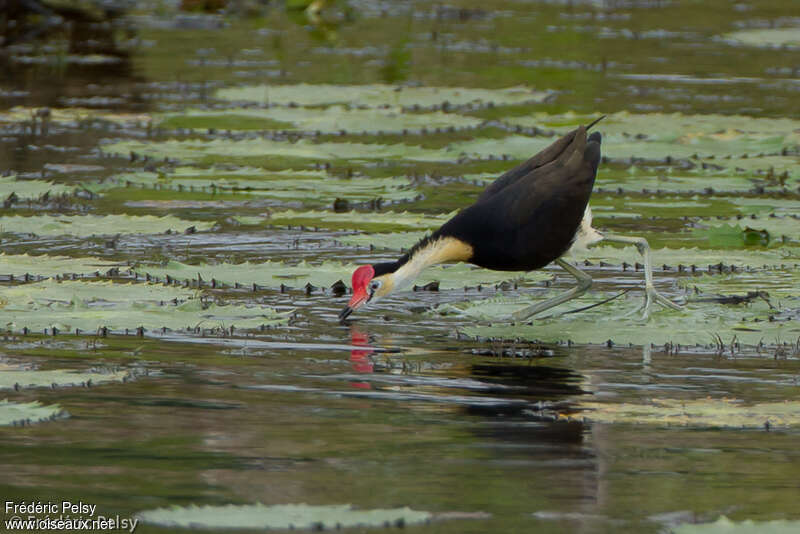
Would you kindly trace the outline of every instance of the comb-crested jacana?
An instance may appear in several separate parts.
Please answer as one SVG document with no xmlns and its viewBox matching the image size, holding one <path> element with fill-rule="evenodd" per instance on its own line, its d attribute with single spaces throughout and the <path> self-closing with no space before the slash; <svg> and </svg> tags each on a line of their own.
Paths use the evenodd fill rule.
<svg viewBox="0 0 800 534">
<path fill-rule="evenodd" d="M 577 279 L 578 285 L 572 289 L 545 301 L 515 312 L 510 319 L 520 321 L 586 293 L 592 283 L 590 276 L 561 258 L 571 247 L 586 247 L 604 240 L 635 245 L 643 257 L 645 276 L 645 301 L 642 307 L 643 315 L 648 316 L 652 301 L 673 309 L 682 309 L 654 289 L 648 242 L 643 238 L 603 234 L 591 227 L 592 217 L 588 204 L 601 156 L 601 136 L 598 131 L 587 136 L 587 132 L 599 119 L 586 127 L 581 126 L 565 135 L 525 162 L 503 174 L 485 189 L 474 204 L 462 210 L 437 230 L 420 241 L 396 261 L 361 266 L 354 271 L 352 278 L 353 294 L 348 306 L 339 314 L 341 321 L 365 303 L 376 300 L 411 284 L 424 268 L 439 263 L 461 261 L 498 271 L 527 271 L 539 269 L 554 261 Z"/>
</svg>

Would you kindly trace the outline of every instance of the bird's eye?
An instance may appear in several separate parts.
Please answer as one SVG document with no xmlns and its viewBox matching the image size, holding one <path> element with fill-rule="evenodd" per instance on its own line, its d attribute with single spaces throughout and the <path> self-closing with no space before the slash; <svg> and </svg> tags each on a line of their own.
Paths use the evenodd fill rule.
<svg viewBox="0 0 800 534">
<path fill-rule="evenodd" d="M 370 290 L 373 292 L 377 290 L 382 286 L 382 282 L 380 281 L 375 280 L 370 283 Z"/>
</svg>

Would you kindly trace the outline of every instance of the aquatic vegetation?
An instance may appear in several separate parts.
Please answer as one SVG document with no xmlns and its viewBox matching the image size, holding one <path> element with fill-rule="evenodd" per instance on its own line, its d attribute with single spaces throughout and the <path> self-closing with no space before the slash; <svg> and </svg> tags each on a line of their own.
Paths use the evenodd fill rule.
<svg viewBox="0 0 800 534">
<path fill-rule="evenodd" d="M 36 401 L 24 403 L 9 402 L 6 398 L 0 401 L 0 426 L 35 423 L 51 420 L 58 417 L 66 416 L 65 412 L 57 405 L 44 405 Z"/>
<path fill-rule="evenodd" d="M 291 504 L 267 506 L 262 504 L 246 505 L 201 506 L 175 507 L 140 512 L 136 515 L 145 523 L 168 527 L 190 528 L 279 529 L 302 529 L 331 530 L 341 528 L 365 527 L 402 526 L 428 522 L 436 516 L 428 512 L 413 510 L 409 508 L 358 510 L 349 505 L 321 505 Z"/>
<path fill-rule="evenodd" d="M 104 259 L 87 257 L 83 258 L 72 258 L 64 256 L 35 255 L 21 254 L 16 255 L 0 253 L 0 275 L 12 276 L 23 279 L 27 274 L 31 277 L 42 276 L 51 276 L 71 274 L 91 275 L 95 273 L 101 274 L 120 266 L 119 262 L 109 261 Z"/>
<path fill-rule="evenodd" d="M 329 288 L 339 280 L 349 285 L 352 272 L 358 265 L 331 261 L 313 263 L 304 261 L 293 263 L 267 261 L 262 263 L 254 263 L 248 262 L 237 264 L 228 263 L 191 265 L 177 262 L 170 262 L 165 265 L 142 265 L 132 269 L 139 274 L 182 280 L 196 279 L 199 275 L 203 280 L 213 280 L 232 286 L 239 284 L 245 286 L 255 284 L 260 287 L 278 288 L 285 286 L 292 288 L 302 288 L 309 285 Z M 436 266 L 426 270 L 417 280 L 417 285 L 423 285 L 433 282 L 439 282 L 439 289 L 462 289 L 466 286 L 475 286 L 481 284 L 498 284 L 505 281 L 525 280 L 530 281 L 549 279 L 550 275 L 537 271 L 527 273 L 491 271 L 464 264 L 454 264 Z"/>
<path fill-rule="evenodd" d="M 486 89 L 455 87 L 408 87 L 376 84 L 370 85 L 343 85 L 309 84 L 281 85 L 277 84 L 226 88 L 216 91 L 216 98 L 231 101 L 246 101 L 264 105 L 271 104 L 310 106 L 320 106 L 340 104 L 371 107 L 392 106 L 416 106 L 423 108 L 446 105 L 455 106 L 477 105 L 489 103 L 503 104 L 533 103 L 542 101 L 550 93 L 521 87 L 515 87 L 503 89 Z"/>
<path fill-rule="evenodd" d="M 16 200 L 35 200 L 46 194 L 57 195 L 74 192 L 75 187 L 44 180 L 23 180 L 19 179 L 14 175 L 0 177 L 0 200 L 8 201 L 16 196 Z"/>
<path fill-rule="evenodd" d="M 132 234 L 145 234 L 171 232 L 182 232 L 191 227 L 198 231 L 209 230 L 215 222 L 181 219 L 170 215 L 162 216 L 154 216 L 146 215 L 142 216 L 118 214 L 113 215 L 44 215 L 22 216 L 0 216 L 0 233 L 15 233 L 56 236 L 63 235 L 69 235 L 85 237 L 99 235 Z"/>
<path fill-rule="evenodd" d="M 140 172 L 117 175 L 95 185 L 87 185 L 87 189 L 98 192 L 131 187 L 150 188 L 180 192 L 207 192 L 279 199 L 285 201 L 301 201 L 308 204 L 329 204 L 338 199 L 356 202 L 363 202 L 379 198 L 385 201 L 408 201 L 419 195 L 409 180 L 403 177 L 369 178 L 365 177 L 337 178 L 320 171 L 306 170 L 267 171 L 251 168 L 234 169 L 205 169 L 183 166 L 168 172 Z"/>
<path fill-rule="evenodd" d="M 695 399 L 661 399 L 655 398 L 640 404 L 626 403 L 583 402 L 578 406 L 581 415 L 599 423 L 620 423 L 641 425 L 682 426 L 697 428 L 710 427 L 763 429 L 765 425 L 777 429 L 786 429 L 800 426 L 797 402 L 751 403 L 738 399 L 715 399 L 711 398 Z"/>
<path fill-rule="evenodd" d="M 101 370 L 77 371 L 69 369 L 36 370 L 26 369 L 10 369 L 2 368 L 0 372 L 0 389 L 18 390 L 24 388 L 47 387 L 45 388 L 96 385 L 114 382 L 122 382 L 133 377 L 129 370 Z"/>
<path fill-rule="evenodd" d="M 721 36 L 722 40 L 736 44 L 757 47 L 776 48 L 785 47 L 800 48 L 800 36 L 797 27 L 791 28 L 763 28 L 742 30 L 725 34 Z"/>
<path fill-rule="evenodd" d="M 113 332 L 135 331 L 141 328 L 147 331 L 169 330 L 227 328 L 234 325 L 240 328 L 258 328 L 265 325 L 286 324 L 291 312 L 280 312 L 271 307 L 260 305 L 235 305 L 204 297 L 200 291 L 156 284 L 138 283 L 119 283 L 111 281 L 60 281 L 48 280 L 11 287 L 4 290 L 0 304 L 0 324 L 17 333 L 24 330 L 72 333 L 79 331 L 94 334 L 103 328 Z"/>
<path fill-rule="evenodd" d="M 353 132 L 384 133 L 398 133 L 404 130 L 419 131 L 423 129 L 464 128 L 476 127 L 484 121 L 478 118 L 443 112 L 407 113 L 398 107 L 388 108 L 349 109 L 339 105 L 323 108 L 288 108 L 280 107 L 258 108 L 242 108 L 205 110 L 189 109 L 177 114 L 166 114 L 157 125 L 166 128 L 190 128 L 204 131 L 208 129 L 306 131 L 325 133 Z"/>
</svg>

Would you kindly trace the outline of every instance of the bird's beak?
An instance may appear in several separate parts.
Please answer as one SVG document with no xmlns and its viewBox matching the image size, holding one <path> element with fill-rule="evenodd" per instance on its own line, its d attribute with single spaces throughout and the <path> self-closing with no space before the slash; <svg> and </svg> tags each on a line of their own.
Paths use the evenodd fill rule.
<svg viewBox="0 0 800 534">
<path fill-rule="evenodd" d="M 344 320 L 357 309 L 369 300 L 369 295 L 364 291 L 359 291 L 361 292 L 354 293 L 348 305 L 341 312 L 338 317 L 340 322 Z"/>
</svg>

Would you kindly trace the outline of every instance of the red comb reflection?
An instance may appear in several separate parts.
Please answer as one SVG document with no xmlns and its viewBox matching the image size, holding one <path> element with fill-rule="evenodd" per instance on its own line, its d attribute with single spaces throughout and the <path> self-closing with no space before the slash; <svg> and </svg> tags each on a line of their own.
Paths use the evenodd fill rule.
<svg viewBox="0 0 800 534">
<path fill-rule="evenodd" d="M 356 349 L 352 349 L 350 359 L 352 367 L 355 372 L 365 374 L 373 372 L 374 368 L 373 364 L 369 357 L 374 351 L 368 344 L 368 334 L 360 331 L 353 325 L 351 328 L 351 344 L 355 346 L 364 346 L 364 350 Z M 366 382 L 351 382 L 350 385 L 357 388 L 370 389 L 371 385 Z"/>
</svg>

